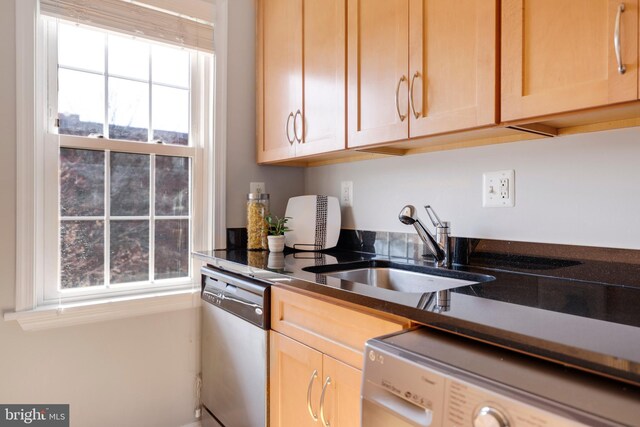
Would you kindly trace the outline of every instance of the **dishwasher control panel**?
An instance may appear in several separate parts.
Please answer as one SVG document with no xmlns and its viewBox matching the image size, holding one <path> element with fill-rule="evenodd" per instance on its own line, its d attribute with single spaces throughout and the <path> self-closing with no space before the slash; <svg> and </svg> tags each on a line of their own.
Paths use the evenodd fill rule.
<svg viewBox="0 0 640 427">
<path fill-rule="evenodd" d="M 258 281 L 253 281 L 231 273 L 210 267 L 203 267 L 201 271 L 202 275 L 202 286 L 201 297 L 204 302 L 218 307 L 233 314 L 243 320 L 267 330 L 269 329 L 269 306 L 270 294 L 269 287 Z"/>
</svg>

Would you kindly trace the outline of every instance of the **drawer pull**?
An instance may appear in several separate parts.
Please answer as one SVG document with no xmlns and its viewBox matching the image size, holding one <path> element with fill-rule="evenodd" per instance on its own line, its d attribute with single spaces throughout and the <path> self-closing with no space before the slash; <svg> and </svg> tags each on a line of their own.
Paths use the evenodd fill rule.
<svg viewBox="0 0 640 427">
<path fill-rule="evenodd" d="M 395 96 L 395 100 L 397 113 L 402 123 L 407 117 L 405 113 L 404 116 L 400 111 L 399 99 L 399 95 L 400 87 L 403 82 L 407 81 L 407 77 L 403 75 L 398 82 L 396 89 Z"/>
<path fill-rule="evenodd" d="M 324 405 L 325 395 L 328 387 L 331 383 L 331 379 L 328 375 L 323 386 L 321 394 L 320 403 L 320 418 L 324 427 L 330 427 L 330 422 L 326 420 L 324 413 Z"/>
<path fill-rule="evenodd" d="M 286 135 L 287 139 L 291 146 L 294 143 L 295 139 L 290 138 L 289 126 L 291 118 L 295 117 L 293 116 L 295 115 L 291 112 L 288 116 L 286 124 Z M 294 120 L 294 124 L 295 126 L 295 122 Z"/>
<path fill-rule="evenodd" d="M 622 61 L 621 44 L 621 15 L 624 11 L 626 6 L 622 2 L 618 7 L 615 23 L 614 36 L 614 48 L 616 56 L 619 74 L 623 74 L 626 72 L 626 68 Z"/>
<path fill-rule="evenodd" d="M 420 117 L 421 113 L 422 112 L 416 112 L 415 108 L 414 99 L 414 83 L 416 78 L 420 77 L 420 74 L 417 70 L 414 75 L 412 77 L 410 87 L 410 103 L 411 109 L 416 120 Z"/>
<path fill-rule="evenodd" d="M 298 109 L 295 114 L 293 124 L 294 137 L 297 142 L 300 143 L 302 142 L 301 138 L 298 136 L 297 127 L 297 119 L 299 115 L 302 119 L 302 116 L 301 111 Z"/>
<path fill-rule="evenodd" d="M 307 396 L 307 408 L 309 413 L 313 420 L 317 422 L 318 418 L 316 414 L 315 415 L 312 407 L 311 399 L 312 389 L 315 378 L 317 378 L 318 371 L 314 370 L 312 374 L 308 385 Z"/>
</svg>

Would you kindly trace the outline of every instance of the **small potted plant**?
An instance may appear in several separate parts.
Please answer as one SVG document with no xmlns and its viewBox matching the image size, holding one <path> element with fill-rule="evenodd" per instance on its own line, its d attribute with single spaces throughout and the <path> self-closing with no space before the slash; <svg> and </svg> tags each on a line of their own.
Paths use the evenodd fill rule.
<svg viewBox="0 0 640 427">
<path fill-rule="evenodd" d="M 284 235 L 285 232 L 290 231 L 286 226 L 287 221 L 292 218 L 288 217 L 280 218 L 276 216 L 268 215 L 265 219 L 267 223 L 268 229 L 268 237 L 267 235 L 269 251 L 272 252 L 282 252 L 284 249 L 285 238 Z"/>
</svg>

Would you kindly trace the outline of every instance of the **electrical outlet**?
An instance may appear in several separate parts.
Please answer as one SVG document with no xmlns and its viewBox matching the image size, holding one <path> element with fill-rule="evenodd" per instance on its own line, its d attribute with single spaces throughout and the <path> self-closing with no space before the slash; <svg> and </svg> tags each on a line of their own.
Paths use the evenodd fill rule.
<svg viewBox="0 0 640 427">
<path fill-rule="evenodd" d="M 349 207 L 353 205 L 353 181 L 341 181 L 341 189 L 340 202 L 341 206 L 345 207 Z"/>
<path fill-rule="evenodd" d="M 250 193 L 266 193 L 266 187 L 264 182 L 251 182 L 250 185 Z"/>
<path fill-rule="evenodd" d="M 514 207 L 515 203 L 515 170 L 502 170 L 504 171 L 488 172 L 483 174 L 483 207 Z"/>
</svg>

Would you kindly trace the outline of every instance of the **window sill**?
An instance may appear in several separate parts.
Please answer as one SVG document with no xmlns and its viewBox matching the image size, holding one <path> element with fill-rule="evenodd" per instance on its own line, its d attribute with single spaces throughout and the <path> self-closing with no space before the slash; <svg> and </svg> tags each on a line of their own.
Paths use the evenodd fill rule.
<svg viewBox="0 0 640 427">
<path fill-rule="evenodd" d="M 25 331 L 43 330 L 48 329 L 138 316 L 180 310 L 200 306 L 199 287 L 185 290 L 141 295 L 87 302 L 58 305 L 52 305 L 42 306 L 35 309 L 16 312 L 4 312 L 4 321 L 16 320 Z"/>
</svg>

